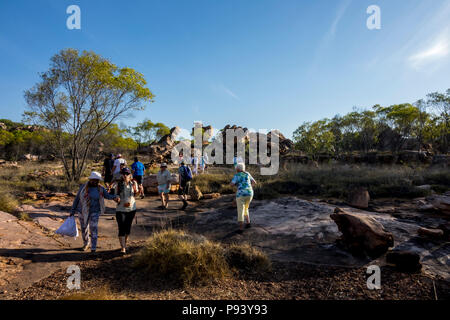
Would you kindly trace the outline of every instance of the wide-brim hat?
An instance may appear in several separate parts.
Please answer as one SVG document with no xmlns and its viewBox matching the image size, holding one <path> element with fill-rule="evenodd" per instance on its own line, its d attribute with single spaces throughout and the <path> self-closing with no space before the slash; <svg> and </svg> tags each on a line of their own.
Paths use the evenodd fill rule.
<svg viewBox="0 0 450 320">
<path fill-rule="evenodd" d="M 122 168 L 120 172 L 120 173 L 124 175 L 128 175 L 132 173 L 131 172 L 129 168 Z"/>
<path fill-rule="evenodd" d="M 95 171 L 91 172 L 91 173 L 88 179 L 91 180 L 98 180 L 103 181 L 103 179 L 100 173 Z"/>
</svg>

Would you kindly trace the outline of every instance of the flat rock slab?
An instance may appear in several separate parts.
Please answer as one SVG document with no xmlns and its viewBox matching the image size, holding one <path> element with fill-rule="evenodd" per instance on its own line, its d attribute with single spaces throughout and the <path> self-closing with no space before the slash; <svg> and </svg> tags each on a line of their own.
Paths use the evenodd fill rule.
<svg viewBox="0 0 450 320">
<path fill-rule="evenodd" d="M 14 216 L 11 214 L 1 211 L 0 212 L 0 223 L 5 222 L 17 221 L 18 219 Z"/>
<path fill-rule="evenodd" d="M 250 207 L 250 215 L 252 223 L 252 228 L 246 229 L 242 235 L 236 234 L 237 224 L 237 214 L 236 209 L 229 206 L 211 210 L 199 215 L 192 224 L 192 228 L 197 232 L 217 240 L 232 242 L 249 242 L 262 248 L 274 258 L 284 260 L 291 260 L 312 263 L 332 265 L 359 266 L 374 262 L 370 259 L 357 258 L 336 246 L 336 241 L 341 234 L 330 215 L 336 207 L 325 203 L 314 202 L 293 197 L 288 197 L 269 201 L 262 201 L 254 200 Z M 343 207 L 346 211 L 363 216 L 371 217 L 382 224 L 385 229 L 394 235 L 394 247 L 404 250 L 411 250 L 420 254 L 424 272 L 450 279 L 450 244 L 443 241 L 435 241 L 418 237 L 417 231 L 420 227 L 441 224 L 444 220 L 434 217 L 423 215 L 423 219 L 415 219 L 399 218 L 388 213 L 371 212 L 349 207 Z M 378 259 L 376 263 L 385 264 L 384 259 Z"/>
</svg>

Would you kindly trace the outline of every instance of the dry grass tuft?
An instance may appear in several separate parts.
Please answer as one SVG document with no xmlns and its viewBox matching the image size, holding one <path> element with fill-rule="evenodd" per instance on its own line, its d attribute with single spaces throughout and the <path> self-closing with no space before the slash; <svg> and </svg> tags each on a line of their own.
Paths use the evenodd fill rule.
<svg viewBox="0 0 450 320">
<path fill-rule="evenodd" d="M 0 211 L 2 211 L 10 213 L 14 213 L 15 209 L 19 206 L 19 203 L 17 199 L 10 193 L 3 190 L 0 190 Z"/>
<path fill-rule="evenodd" d="M 271 262 L 267 255 L 259 249 L 255 248 L 248 244 L 233 244 L 227 248 L 226 253 L 226 259 L 230 267 L 235 268 L 239 270 L 251 273 L 263 274 L 271 271 Z"/>
<path fill-rule="evenodd" d="M 78 292 L 64 296 L 59 298 L 59 300 L 127 300 L 126 296 L 114 293 L 106 286 L 101 288 L 93 290 L 94 291 L 88 292 Z"/>
<path fill-rule="evenodd" d="M 183 285 L 202 284 L 209 284 L 212 280 L 221 279 L 231 274 L 230 270 L 226 261 L 223 248 L 218 244 L 212 242 L 201 236 L 188 234 L 182 231 L 174 230 L 164 230 L 156 233 L 152 235 L 144 247 L 135 257 L 134 262 L 134 266 L 142 269 L 152 277 L 163 278 Z"/>
</svg>

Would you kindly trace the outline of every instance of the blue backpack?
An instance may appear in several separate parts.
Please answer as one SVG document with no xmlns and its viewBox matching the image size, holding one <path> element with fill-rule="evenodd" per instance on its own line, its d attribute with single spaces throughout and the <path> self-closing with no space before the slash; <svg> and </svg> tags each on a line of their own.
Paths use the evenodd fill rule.
<svg viewBox="0 0 450 320">
<path fill-rule="evenodd" d="M 190 168 L 187 166 L 183 166 L 184 170 L 183 169 L 182 179 L 186 181 L 189 181 L 193 179 L 192 173 Z"/>
</svg>

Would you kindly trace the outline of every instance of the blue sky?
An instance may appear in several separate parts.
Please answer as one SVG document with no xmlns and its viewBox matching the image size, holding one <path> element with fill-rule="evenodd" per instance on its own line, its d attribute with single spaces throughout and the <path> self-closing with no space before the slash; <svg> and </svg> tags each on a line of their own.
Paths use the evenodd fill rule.
<svg viewBox="0 0 450 320">
<path fill-rule="evenodd" d="M 38 82 L 38 73 L 48 70 L 50 57 L 62 49 L 71 47 L 83 50 L 92 50 L 120 66 L 131 67 L 144 74 L 156 100 L 144 110 L 120 121 L 127 125 L 133 125 L 145 118 L 190 129 L 196 120 L 220 129 L 227 124 L 235 124 L 254 129 L 278 129 L 289 137 L 301 123 L 348 112 L 354 107 L 366 108 L 376 104 L 385 105 L 415 101 L 434 91 L 445 91 L 450 85 L 450 0 L 315 0 L 188 0 L 131 1 L 0 0 L 0 117 L 19 121 L 26 106 L 22 93 Z M 68 30 L 66 26 L 66 8 L 73 3 L 81 7 L 81 30 Z M 368 5 L 378 5 L 381 10 L 381 30 L 369 30 L 366 26 Z"/>
</svg>

